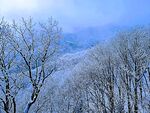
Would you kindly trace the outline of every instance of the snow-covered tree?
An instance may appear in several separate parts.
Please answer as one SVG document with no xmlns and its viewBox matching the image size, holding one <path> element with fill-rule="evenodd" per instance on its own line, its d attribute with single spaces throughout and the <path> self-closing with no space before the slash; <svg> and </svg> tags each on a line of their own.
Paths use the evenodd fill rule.
<svg viewBox="0 0 150 113">
<path fill-rule="evenodd" d="M 31 89 L 31 93 L 29 98 L 28 96 L 28 102 L 26 103 L 26 107 L 24 107 L 24 113 L 28 113 L 31 107 L 36 101 L 45 81 L 56 69 L 56 67 L 54 61 L 58 49 L 60 34 L 61 36 L 61 30 L 58 26 L 58 22 L 51 20 L 50 18 L 48 22 L 44 24 L 40 23 L 38 24 L 33 22 L 31 18 L 29 20 L 25 20 L 23 17 L 21 23 L 13 21 L 13 23 L 11 24 L 7 24 L 6 25 L 4 21 L 1 22 L 0 30 L 1 36 L 0 34 L 1 42 L 0 54 L 1 56 L 0 60 L 1 76 L 2 74 L 1 79 L 4 83 L 0 84 L 5 97 L 2 96 L 1 101 L 5 112 L 9 113 L 16 112 L 16 103 L 14 95 L 15 95 L 17 90 L 16 91 L 17 86 L 15 86 L 16 81 L 19 80 L 19 77 L 24 77 L 23 81 L 27 80 L 25 84 L 32 88 Z M 13 71 L 16 71 L 17 69 L 17 73 L 13 73 Z M 2 86 L 5 85 L 5 87 Z M 16 76 L 13 75 L 15 74 Z M 12 79 L 11 81 L 9 80 Z"/>
</svg>

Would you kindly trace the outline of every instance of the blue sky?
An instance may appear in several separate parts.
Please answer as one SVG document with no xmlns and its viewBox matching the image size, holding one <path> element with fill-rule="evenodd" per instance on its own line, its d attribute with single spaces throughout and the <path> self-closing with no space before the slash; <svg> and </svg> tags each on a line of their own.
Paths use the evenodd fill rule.
<svg viewBox="0 0 150 113">
<path fill-rule="evenodd" d="M 60 24 L 66 32 L 73 31 L 78 28 L 96 27 L 98 26 L 99 27 L 109 25 L 127 26 L 143 24 L 148 24 L 150 20 L 150 0 L 0 0 L 0 16 L 3 17 L 3 16 L 8 20 L 21 18 L 22 17 L 27 17 L 31 16 L 40 21 L 43 21 L 52 16 L 57 20 L 58 20 Z"/>
</svg>

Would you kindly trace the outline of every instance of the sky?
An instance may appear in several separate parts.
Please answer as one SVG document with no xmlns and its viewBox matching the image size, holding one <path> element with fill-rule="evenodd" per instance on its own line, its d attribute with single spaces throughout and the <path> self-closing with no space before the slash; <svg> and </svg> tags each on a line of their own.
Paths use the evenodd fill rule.
<svg viewBox="0 0 150 113">
<path fill-rule="evenodd" d="M 5 19 L 9 20 L 9 21 L 13 19 L 21 19 L 21 17 L 26 17 L 24 18 L 32 17 L 36 20 L 41 21 L 45 21 L 49 18 L 52 17 L 57 20 L 65 32 L 71 32 L 77 29 L 79 29 L 91 27 L 98 27 L 110 25 L 126 26 L 137 25 L 145 24 L 149 24 L 150 20 L 150 0 L 0 0 L 0 17 L 5 17 Z"/>
</svg>

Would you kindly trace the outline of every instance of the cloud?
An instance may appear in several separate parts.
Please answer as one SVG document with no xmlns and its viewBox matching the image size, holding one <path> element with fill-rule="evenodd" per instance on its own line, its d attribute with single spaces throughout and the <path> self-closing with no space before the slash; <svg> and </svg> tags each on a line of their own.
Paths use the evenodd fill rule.
<svg viewBox="0 0 150 113">
<path fill-rule="evenodd" d="M 8 15 L 10 15 L 8 14 L 15 13 L 13 14 L 20 12 L 22 12 L 22 15 L 24 11 L 31 12 L 29 11 L 33 11 L 37 8 L 38 2 L 35 0 L 0 0 L 0 11 L 1 15 L 5 15 L 3 16 Z"/>
<path fill-rule="evenodd" d="M 49 17 L 53 16 L 56 20 L 58 20 L 61 25 L 66 31 L 75 29 L 80 28 L 96 26 L 101 26 L 111 24 L 117 24 L 121 25 L 126 24 L 138 23 L 145 20 L 146 17 L 148 21 L 150 12 L 148 4 L 150 3 L 150 1 L 146 0 L 94 0 L 0 0 L 0 16 L 4 16 L 8 19 L 17 19 L 21 17 L 27 17 L 31 16 L 38 20 L 43 21 Z"/>
</svg>

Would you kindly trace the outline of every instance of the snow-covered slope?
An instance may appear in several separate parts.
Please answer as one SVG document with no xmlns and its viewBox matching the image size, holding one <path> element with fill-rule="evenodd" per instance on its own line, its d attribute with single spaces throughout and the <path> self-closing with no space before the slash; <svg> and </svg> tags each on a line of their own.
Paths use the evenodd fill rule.
<svg viewBox="0 0 150 113">
<path fill-rule="evenodd" d="M 80 66 L 81 60 L 82 62 L 85 58 L 88 51 L 89 50 L 84 50 L 79 52 L 73 53 L 69 53 L 65 54 L 59 58 L 57 62 L 58 70 L 53 74 L 53 78 L 57 81 L 58 81 L 58 83 L 62 84 L 66 78 L 67 80 L 68 76 L 69 78 L 73 69 L 74 71 L 74 68 L 78 67 L 79 64 Z"/>
<path fill-rule="evenodd" d="M 45 91 L 45 93 L 50 90 L 48 89 L 54 85 L 51 84 L 55 83 L 58 87 L 62 85 L 63 85 L 64 81 L 72 75 L 72 70 L 74 70 L 77 66 L 78 68 L 81 62 L 85 57 L 88 51 L 89 50 L 85 50 L 83 51 L 82 51 L 74 53 L 68 53 L 61 56 L 60 56 L 56 62 L 58 68 L 57 71 L 52 74 L 52 76 L 49 76 L 45 82 L 44 88 L 43 89 L 41 93 L 43 94 Z M 24 108 L 26 102 L 27 104 L 27 100 L 28 101 L 31 94 L 31 92 L 32 88 L 30 86 L 26 86 L 26 87 L 19 91 L 19 92 L 16 99 L 18 100 L 17 102 L 18 106 L 17 106 L 20 111 L 18 112 L 21 112 Z M 25 80 L 24 83 L 28 82 L 30 82 Z"/>
</svg>

